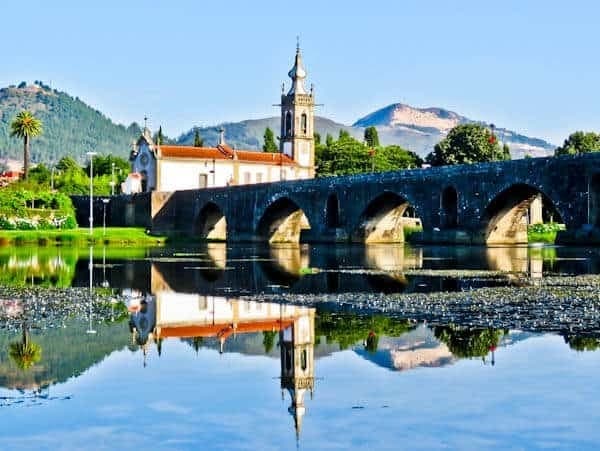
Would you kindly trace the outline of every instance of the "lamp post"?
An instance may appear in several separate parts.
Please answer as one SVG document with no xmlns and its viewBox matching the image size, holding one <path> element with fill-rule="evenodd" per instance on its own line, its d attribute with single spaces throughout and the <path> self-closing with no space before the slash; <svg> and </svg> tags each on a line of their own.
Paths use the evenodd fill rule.
<svg viewBox="0 0 600 451">
<path fill-rule="evenodd" d="M 115 182 L 114 178 L 115 164 L 116 163 L 112 162 L 111 167 L 111 180 L 110 184 L 111 186 L 111 196 L 114 196 L 115 192 Z"/>
<path fill-rule="evenodd" d="M 93 234 L 93 157 L 98 153 L 91 151 L 86 153 L 90 160 L 90 189 L 89 222 L 89 231 L 91 237 Z"/>
<path fill-rule="evenodd" d="M 105 236 L 106 232 L 106 208 L 109 202 L 110 202 L 110 198 L 104 198 L 102 199 L 103 205 L 103 236 Z"/>
<path fill-rule="evenodd" d="M 89 326 L 85 333 L 91 334 L 95 334 L 97 331 L 93 329 L 92 318 L 92 312 L 93 290 L 93 247 L 94 246 L 90 245 L 89 250 Z"/>
</svg>

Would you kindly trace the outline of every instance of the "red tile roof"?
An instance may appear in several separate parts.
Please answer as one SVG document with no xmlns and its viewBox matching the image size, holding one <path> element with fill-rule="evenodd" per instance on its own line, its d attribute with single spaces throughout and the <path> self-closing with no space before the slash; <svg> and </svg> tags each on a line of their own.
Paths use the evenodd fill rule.
<svg viewBox="0 0 600 451">
<path fill-rule="evenodd" d="M 270 153 L 257 151 L 241 150 L 234 150 L 228 146 L 208 147 L 176 146 L 168 145 L 157 146 L 159 150 L 158 154 L 160 158 L 208 159 L 218 159 L 231 160 L 236 159 L 241 162 L 246 162 L 279 165 L 296 165 L 295 161 L 286 155 L 279 153 Z"/>
</svg>

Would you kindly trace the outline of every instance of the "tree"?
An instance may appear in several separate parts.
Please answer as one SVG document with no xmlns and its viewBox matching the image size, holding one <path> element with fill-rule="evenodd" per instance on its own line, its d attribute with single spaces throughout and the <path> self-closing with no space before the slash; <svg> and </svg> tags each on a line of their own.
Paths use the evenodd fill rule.
<svg viewBox="0 0 600 451">
<path fill-rule="evenodd" d="M 22 329 L 22 338 L 20 342 L 14 342 L 9 344 L 9 356 L 21 370 L 27 370 L 33 366 L 33 365 L 41 360 L 41 348 L 38 344 L 31 341 L 29 335 L 26 325 L 23 322 Z"/>
<path fill-rule="evenodd" d="M 555 149 L 555 156 L 564 155 L 571 155 L 591 152 L 600 151 L 600 134 L 590 132 L 576 131 L 569 136 L 564 142 L 562 146 Z"/>
<path fill-rule="evenodd" d="M 334 140 L 332 135 L 328 133 L 326 135 L 326 139 L 325 144 L 328 148 L 329 147 L 333 144 Z"/>
<path fill-rule="evenodd" d="M 265 152 L 269 152 L 274 153 L 279 151 L 279 149 L 275 142 L 273 131 L 268 127 L 265 130 L 263 138 L 264 138 L 263 151 Z"/>
<path fill-rule="evenodd" d="M 195 128 L 194 133 L 194 147 L 202 147 L 204 146 L 204 142 L 201 136 L 200 136 L 198 128 Z"/>
<path fill-rule="evenodd" d="M 367 145 L 367 146 L 372 148 L 379 147 L 379 139 L 377 130 L 374 126 L 370 126 L 365 129 L 364 134 L 364 138 Z"/>
<path fill-rule="evenodd" d="M 23 167 L 24 175 L 24 179 L 28 179 L 29 155 L 29 146 L 31 138 L 38 136 L 42 133 L 42 122 L 38 119 L 30 112 L 25 110 L 17 114 L 16 118 L 11 122 L 11 136 L 23 139 L 24 145 L 23 157 L 24 163 Z"/>
<path fill-rule="evenodd" d="M 321 143 L 321 135 L 317 132 L 316 131 L 313 135 L 315 146 L 319 146 Z"/>
<path fill-rule="evenodd" d="M 162 126 L 159 126 L 159 129 L 157 133 L 156 139 L 155 141 L 157 145 L 160 145 L 164 143 L 164 138 L 162 130 Z"/>
<path fill-rule="evenodd" d="M 263 343 L 265 354 L 269 354 L 272 349 L 273 349 L 275 342 L 275 338 L 278 332 L 274 331 L 263 331 Z"/>
<path fill-rule="evenodd" d="M 503 150 L 503 159 L 507 161 L 512 159 L 509 146 L 507 145 L 509 144 L 504 143 L 502 148 Z"/>
<path fill-rule="evenodd" d="M 500 160 L 504 159 L 503 151 L 500 147 L 496 138 L 488 129 L 479 124 L 469 123 L 471 124 L 462 124 L 451 129 L 447 136 L 434 147 L 434 151 L 427 155 L 426 161 L 434 166 L 461 164 L 467 164 Z"/>
</svg>

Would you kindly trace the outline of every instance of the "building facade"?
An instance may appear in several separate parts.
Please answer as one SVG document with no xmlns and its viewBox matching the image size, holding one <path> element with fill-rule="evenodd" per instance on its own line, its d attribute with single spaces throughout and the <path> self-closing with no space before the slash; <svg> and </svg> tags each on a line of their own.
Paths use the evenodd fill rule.
<svg viewBox="0 0 600 451">
<path fill-rule="evenodd" d="M 225 131 L 221 129 L 218 144 L 214 147 L 201 147 L 166 145 L 154 143 L 149 129 L 145 127 L 142 134 L 135 144 L 130 156 L 131 174 L 123 185 L 123 191 L 127 193 L 138 192 L 161 191 L 166 192 L 180 190 L 228 186 L 313 178 L 315 173 L 314 138 L 314 107 L 313 90 L 307 92 L 304 85 L 306 74 L 302 61 L 301 52 L 297 47 L 294 64 L 288 75 L 293 82 L 287 95 L 282 91 L 281 102 L 281 122 L 280 153 L 274 153 L 234 149 L 225 142 Z"/>
</svg>

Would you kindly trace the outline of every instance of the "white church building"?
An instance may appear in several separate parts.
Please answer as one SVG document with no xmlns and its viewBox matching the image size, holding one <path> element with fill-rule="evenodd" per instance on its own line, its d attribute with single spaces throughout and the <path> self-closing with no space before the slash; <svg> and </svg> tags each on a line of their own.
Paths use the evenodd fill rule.
<svg viewBox="0 0 600 451">
<path fill-rule="evenodd" d="M 135 144 L 130 156 L 131 172 L 122 188 L 126 194 L 153 191 L 169 191 L 229 186 L 313 178 L 315 173 L 314 120 L 314 95 L 312 87 L 308 92 L 305 86 L 306 71 L 303 65 L 300 48 L 297 47 L 294 64 L 288 74 L 292 81 L 289 91 L 282 90 L 281 99 L 281 128 L 279 153 L 270 153 L 259 151 L 235 149 L 226 144 L 223 128 L 221 130 L 217 147 L 201 147 L 155 144 L 152 139 L 150 130 L 145 126 L 141 136 Z"/>
</svg>

